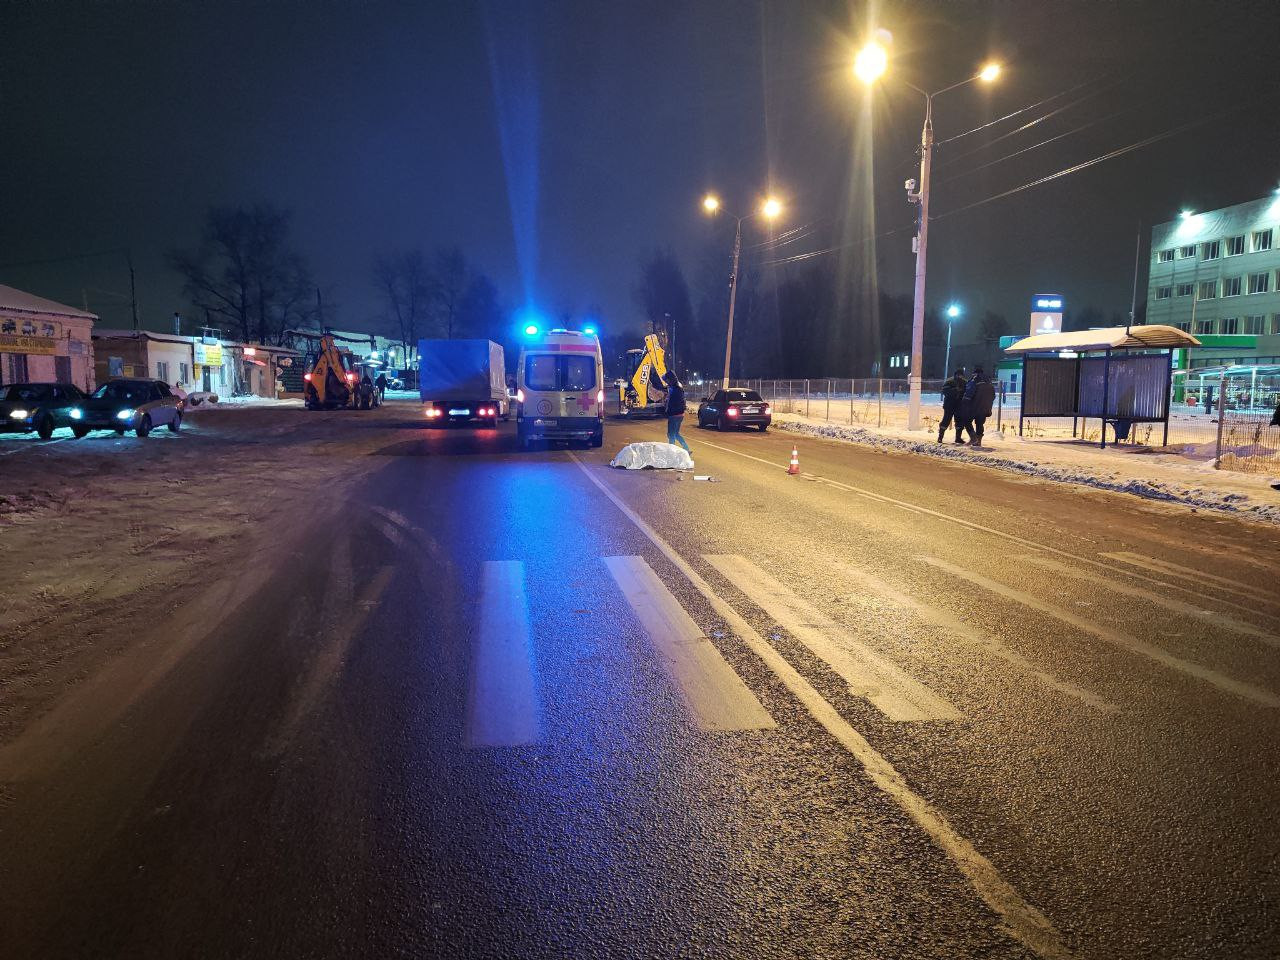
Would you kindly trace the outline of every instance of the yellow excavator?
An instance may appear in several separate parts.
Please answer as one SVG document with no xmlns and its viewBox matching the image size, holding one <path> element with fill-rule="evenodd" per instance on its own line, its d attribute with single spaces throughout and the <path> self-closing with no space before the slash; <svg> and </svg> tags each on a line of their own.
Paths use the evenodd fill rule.
<svg viewBox="0 0 1280 960">
<path fill-rule="evenodd" d="M 332 336 L 326 335 L 320 339 L 320 351 L 313 366 L 304 376 L 304 405 L 306 409 L 330 409 L 357 406 L 359 391 L 355 369 L 348 369 L 342 353 L 338 350 Z"/>
<path fill-rule="evenodd" d="M 666 396 L 665 381 L 666 374 L 665 355 L 657 334 L 648 334 L 644 340 L 644 347 L 628 350 L 627 357 L 630 379 L 622 382 L 619 387 L 620 410 L 623 416 L 633 417 L 644 416 L 660 416 L 664 413 Z"/>
</svg>

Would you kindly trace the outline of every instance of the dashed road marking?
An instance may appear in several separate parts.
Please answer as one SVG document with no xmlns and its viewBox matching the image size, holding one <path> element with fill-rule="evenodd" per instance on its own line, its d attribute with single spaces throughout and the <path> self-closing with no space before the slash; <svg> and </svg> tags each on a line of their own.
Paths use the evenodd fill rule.
<svg viewBox="0 0 1280 960">
<path fill-rule="evenodd" d="M 848 628 L 836 623 L 811 604 L 795 594 L 753 563 L 738 555 L 708 555 L 703 558 L 728 578 L 731 583 L 841 677 L 854 695 L 867 700 L 890 719 L 897 721 L 944 720 L 955 721 L 964 718 L 960 711 L 872 649 L 854 638 Z"/>
<path fill-rule="evenodd" d="M 661 663 L 678 687 L 695 721 L 703 730 L 738 730 L 775 728 L 776 723 L 759 701 L 645 561 L 637 556 L 605 558 L 604 562 L 657 650 Z"/>
<path fill-rule="evenodd" d="M 846 562 L 836 561 L 834 566 L 840 576 L 858 583 L 864 590 L 882 597 L 909 611 L 921 620 L 989 653 L 1026 672 L 1045 686 L 1103 712 L 1111 712 L 1117 710 L 1114 705 L 1082 687 L 1059 678 L 1038 666 L 991 634 L 968 623 L 953 614 L 903 593 L 877 577 Z"/>
<path fill-rule="evenodd" d="M 540 734 L 540 709 L 524 582 L 524 564 L 519 561 L 489 561 L 483 566 L 478 632 L 472 656 L 466 719 L 465 742 L 467 747 L 511 747 L 537 742 Z"/>
<path fill-rule="evenodd" d="M 958 833 L 947 818 L 925 798 L 911 789 L 898 770 L 840 715 L 803 676 L 729 604 L 720 598 L 700 575 L 662 537 L 585 465 L 576 455 L 569 454 L 584 474 L 653 544 L 687 578 L 731 629 L 769 668 L 823 728 L 857 760 L 871 781 L 898 805 L 932 840 L 970 882 L 976 893 L 1002 921 L 1007 932 L 1038 955 L 1055 960 L 1074 956 L 1052 923 L 1039 910 L 1023 898 L 969 840 Z"/>
<path fill-rule="evenodd" d="M 997 582 L 971 571 L 934 557 L 920 556 L 919 560 L 974 584 L 992 593 L 1021 604 L 1120 648 L 1145 656 L 1171 669 L 1206 682 L 1222 690 L 1269 707 L 1280 707 L 1280 697 L 1264 689 L 1226 675 L 1212 669 L 1176 656 L 1156 646 L 1095 622 L 1078 617 L 1066 610 L 1044 602 L 1022 591 Z"/>
<path fill-rule="evenodd" d="M 1237 581 L 1207 571 L 1190 568 L 1167 561 L 1130 552 L 1119 551 L 1100 554 L 1103 556 L 1131 566 L 1135 566 L 1168 576 L 1184 579 L 1202 585 L 1207 582 L 1231 594 L 1274 605 L 1278 602 L 1275 594 L 1253 589 Z"/>
<path fill-rule="evenodd" d="M 1116 581 L 1045 557 L 1028 555 L 1021 558 L 1061 574 L 1085 581 L 1119 594 L 1147 600 L 1171 611 L 1193 617 L 1219 627 L 1256 638 L 1268 646 L 1280 647 L 1280 637 L 1274 632 L 1237 619 L 1229 615 L 1207 609 L 1143 588 Z"/>
</svg>

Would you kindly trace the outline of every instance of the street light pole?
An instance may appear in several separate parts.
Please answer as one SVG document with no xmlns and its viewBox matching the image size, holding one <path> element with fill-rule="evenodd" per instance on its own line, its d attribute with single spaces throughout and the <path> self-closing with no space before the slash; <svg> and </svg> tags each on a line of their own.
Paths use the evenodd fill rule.
<svg viewBox="0 0 1280 960">
<path fill-rule="evenodd" d="M 917 237 L 912 330 L 912 352 L 909 382 L 908 430 L 920 429 L 921 388 L 928 235 L 931 159 L 933 140 L 932 109 L 932 94 L 925 93 L 926 111 L 921 141 L 921 160 L 919 192 L 913 198 L 919 205 L 919 225 Z"/>
<path fill-rule="evenodd" d="M 932 110 L 934 97 L 978 80 L 989 83 L 999 76 L 1001 67 L 996 63 L 989 63 L 976 74 L 935 92 L 931 93 L 909 83 L 905 84 L 924 97 L 926 109 L 921 141 L 920 180 L 916 192 L 912 192 L 914 184 L 908 180 L 908 201 L 919 204 L 919 221 L 915 244 L 916 262 L 912 327 L 912 349 L 909 379 L 908 429 L 919 430 L 921 422 L 920 414 L 929 214 L 931 159 L 933 140 Z M 874 83 L 885 73 L 888 63 L 888 52 L 879 42 L 873 41 L 859 51 L 853 65 L 855 75 L 867 85 Z"/>
<path fill-rule="evenodd" d="M 743 218 L 736 218 L 736 226 L 732 270 L 730 280 L 730 300 L 729 304 L 725 356 L 722 389 L 729 389 L 730 367 L 738 275 L 740 258 Z"/>
<path fill-rule="evenodd" d="M 947 308 L 945 312 L 947 319 L 947 335 L 943 374 L 944 378 L 948 377 L 951 373 L 949 355 L 950 357 L 951 342 L 953 323 L 961 315 L 961 309 L 958 304 L 952 303 Z"/>
</svg>

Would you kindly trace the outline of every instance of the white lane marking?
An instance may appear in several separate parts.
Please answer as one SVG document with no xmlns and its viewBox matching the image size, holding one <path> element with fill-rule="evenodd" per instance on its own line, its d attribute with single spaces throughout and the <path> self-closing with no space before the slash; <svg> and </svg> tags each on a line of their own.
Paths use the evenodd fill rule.
<svg viewBox="0 0 1280 960">
<path fill-rule="evenodd" d="M 1113 592 L 1150 601 L 1169 610 L 1199 619 L 1213 625 L 1256 638 L 1268 646 L 1280 647 L 1280 637 L 1273 632 L 1216 611 L 1205 609 L 1153 591 L 1119 582 L 1043 557 L 1028 555 L 1021 558 L 1059 573 L 1097 585 Z"/>
<path fill-rule="evenodd" d="M 1270 594 L 1252 589 L 1246 584 L 1205 571 L 1189 568 L 1171 562 L 1124 551 L 1102 553 L 1102 556 L 1165 575 L 1190 580 L 1202 586 L 1206 580 L 1228 593 L 1274 605 L 1278 602 L 1274 593 Z"/>
<path fill-rule="evenodd" d="M 1076 699 L 1087 705 L 1103 712 L 1116 711 L 1115 706 L 1093 693 L 1075 684 L 1060 679 L 1039 667 L 986 631 L 978 628 L 939 608 L 930 605 L 898 590 L 889 584 L 865 571 L 844 561 L 835 561 L 833 565 L 843 578 L 856 581 L 862 589 L 882 597 L 909 611 L 921 620 L 945 631 L 951 635 L 980 648 L 1024 671 L 1049 688 Z"/>
<path fill-rule="evenodd" d="M 569 455 L 592 483 L 678 568 L 741 640 L 752 649 L 823 728 L 857 760 L 871 780 L 920 827 L 968 880 L 982 900 L 1004 921 L 1007 932 L 1043 958 L 1069 958 L 1073 956 L 1050 921 L 1014 889 L 968 839 L 960 835 L 942 813 L 911 788 L 895 767 L 843 718 L 800 673 L 749 625 L 664 539 L 610 489 L 573 453 Z"/>
<path fill-rule="evenodd" d="M 605 558 L 604 562 L 647 633 L 665 670 L 677 685 L 694 719 L 702 729 L 719 731 L 776 728 L 774 720 L 717 649 L 698 627 L 644 559 L 636 556 Z"/>
<path fill-rule="evenodd" d="M 539 739 L 540 713 L 524 583 L 524 564 L 519 561 L 489 561 L 483 567 L 478 634 L 472 658 L 466 722 L 465 743 L 468 747 L 507 747 L 534 743 Z"/>
<path fill-rule="evenodd" d="M 892 505 L 907 511 L 940 519 L 1033 549 L 1115 573 L 1118 568 L 1090 557 L 1080 556 L 1058 548 L 1026 539 L 1018 536 L 924 507 L 903 501 L 835 480 L 811 474 L 801 474 L 806 478 L 876 501 Z M 788 466 L 703 440 L 700 444 L 785 471 Z M 1166 588 L 1176 589 L 1193 596 L 1199 597 L 1202 593 L 1195 588 L 1185 587 L 1126 570 L 1127 574 Z M 1215 598 L 1216 602 L 1247 610 L 1252 609 Z M 1103 553 L 1107 558 L 1119 555 Z"/>
<path fill-rule="evenodd" d="M 1173 655 L 1156 646 L 1094 622 L 1078 617 L 1066 610 L 1044 602 L 1030 595 L 940 559 L 918 555 L 917 559 L 970 582 L 988 591 L 1033 609 L 1120 648 L 1145 656 L 1169 668 L 1204 681 L 1222 690 L 1270 707 L 1280 706 L 1280 696 L 1248 683 L 1236 679 L 1209 668 Z"/>
<path fill-rule="evenodd" d="M 811 604 L 799 597 L 753 563 L 738 555 L 704 555 L 704 559 L 728 578 L 730 582 L 827 665 L 848 684 L 851 693 L 868 701 L 890 719 L 898 721 L 939 720 L 953 721 L 963 719 L 961 712 L 888 660 L 854 638 L 846 627 L 836 623 Z"/>
</svg>

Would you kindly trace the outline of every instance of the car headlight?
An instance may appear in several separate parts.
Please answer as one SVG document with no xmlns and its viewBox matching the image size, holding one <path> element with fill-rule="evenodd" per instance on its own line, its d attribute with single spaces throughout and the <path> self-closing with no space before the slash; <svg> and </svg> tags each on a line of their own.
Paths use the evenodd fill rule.
<svg viewBox="0 0 1280 960">
<path fill-rule="evenodd" d="M 132 409 L 122 409 L 116 415 L 116 417 L 121 420 L 130 420 L 134 415 L 135 411 Z"/>
<path fill-rule="evenodd" d="M 80 420 L 83 416 L 83 411 L 79 407 L 70 409 L 69 414 L 70 418 L 74 420 Z"/>
<path fill-rule="evenodd" d="M 14 409 L 9 415 L 11 419 L 25 419 L 29 416 L 29 412 L 24 409 Z"/>
</svg>

